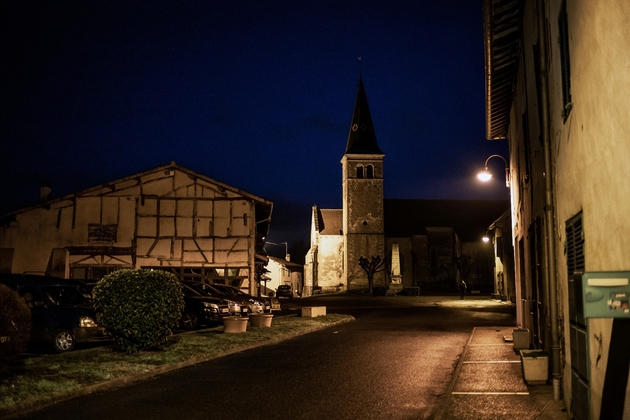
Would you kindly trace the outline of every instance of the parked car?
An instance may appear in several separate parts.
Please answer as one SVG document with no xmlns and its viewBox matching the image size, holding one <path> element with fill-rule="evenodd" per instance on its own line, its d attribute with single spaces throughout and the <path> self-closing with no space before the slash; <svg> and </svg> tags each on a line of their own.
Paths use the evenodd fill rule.
<svg viewBox="0 0 630 420">
<path fill-rule="evenodd" d="M 186 286 L 190 287 L 204 295 L 225 300 L 229 306 L 231 316 L 248 316 L 249 310 L 248 302 L 240 297 L 236 296 L 230 296 L 223 292 L 206 283 L 194 281 L 183 281 L 182 283 Z"/>
<path fill-rule="evenodd" d="M 196 288 L 186 284 L 183 284 L 185 306 L 180 323 L 181 328 L 189 330 L 196 330 L 202 325 L 211 326 L 221 324 L 223 317 L 230 316 L 230 306 L 228 301 L 219 297 L 209 296 Z"/>
<path fill-rule="evenodd" d="M 291 285 L 279 285 L 276 291 L 276 297 L 280 298 L 281 297 L 293 298 L 293 291 Z"/>
<path fill-rule="evenodd" d="M 32 319 L 31 340 L 52 342 L 55 349 L 59 352 L 73 351 L 76 343 L 105 341 L 109 340 L 104 328 L 97 325 L 88 288 L 81 281 L 64 279 L 46 276 L 6 274 L 0 277 L 0 282 L 18 292 L 25 300 L 31 309 Z"/>
<path fill-rule="evenodd" d="M 256 297 L 252 295 L 248 294 L 237 288 L 229 285 L 213 284 L 213 287 L 231 296 L 238 296 L 248 300 L 249 303 L 250 313 L 272 313 L 272 304 L 270 298 L 260 297 Z"/>
</svg>

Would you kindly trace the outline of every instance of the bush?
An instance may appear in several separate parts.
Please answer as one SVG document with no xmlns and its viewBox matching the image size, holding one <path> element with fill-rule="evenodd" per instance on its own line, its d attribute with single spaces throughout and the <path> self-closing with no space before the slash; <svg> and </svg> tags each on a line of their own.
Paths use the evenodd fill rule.
<svg viewBox="0 0 630 420">
<path fill-rule="evenodd" d="M 0 324 L 0 377 L 3 377 L 8 371 L 9 366 L 18 359 L 19 354 L 26 350 L 31 329 L 31 313 L 27 304 L 17 292 L 7 286 L 0 284 Z"/>
<path fill-rule="evenodd" d="M 373 292 L 373 296 L 386 296 L 388 288 L 386 287 L 379 286 L 375 286 L 372 288 Z"/>
<path fill-rule="evenodd" d="M 103 326 L 111 337 L 116 348 L 127 353 L 133 353 L 146 348 L 162 345 L 168 336 L 172 335 L 172 331 L 177 325 L 184 308 L 184 303 L 181 283 L 173 274 L 162 271 L 138 270 L 120 270 L 107 275 L 97 283 L 93 290 L 93 300 L 98 324 Z"/>
</svg>

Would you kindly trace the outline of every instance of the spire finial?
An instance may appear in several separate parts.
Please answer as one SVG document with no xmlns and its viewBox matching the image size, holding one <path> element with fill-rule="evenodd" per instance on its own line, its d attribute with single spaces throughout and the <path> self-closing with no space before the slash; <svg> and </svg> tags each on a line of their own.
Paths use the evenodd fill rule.
<svg viewBox="0 0 630 420">
<path fill-rule="evenodd" d="M 362 57 L 360 56 L 358 57 L 359 67 L 359 75 L 361 79 L 362 77 Z"/>
</svg>

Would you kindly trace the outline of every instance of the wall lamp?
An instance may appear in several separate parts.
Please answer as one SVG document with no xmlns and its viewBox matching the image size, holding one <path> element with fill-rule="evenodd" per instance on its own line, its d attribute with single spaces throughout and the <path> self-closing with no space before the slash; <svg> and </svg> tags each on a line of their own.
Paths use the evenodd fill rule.
<svg viewBox="0 0 630 420">
<path fill-rule="evenodd" d="M 287 242 L 276 243 L 272 242 L 265 241 L 265 245 L 269 244 L 272 245 L 280 246 L 284 245 L 285 247 L 285 255 L 288 255 L 288 246 Z M 264 241 L 264 238 L 263 239 Z"/>
<path fill-rule="evenodd" d="M 488 157 L 485 162 L 485 166 L 484 170 L 479 172 L 477 175 L 478 179 L 484 182 L 488 181 L 492 178 L 492 174 L 489 171 L 488 167 L 488 163 L 490 159 L 496 157 L 501 158 L 504 162 L 505 166 L 506 182 L 506 187 L 510 188 L 509 175 L 509 167 L 507 162 L 505 158 L 497 154 L 495 154 Z"/>
</svg>

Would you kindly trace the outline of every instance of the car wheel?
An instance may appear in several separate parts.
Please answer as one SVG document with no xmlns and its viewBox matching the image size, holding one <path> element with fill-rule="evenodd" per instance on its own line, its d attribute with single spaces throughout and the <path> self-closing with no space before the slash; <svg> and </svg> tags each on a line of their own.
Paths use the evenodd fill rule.
<svg viewBox="0 0 630 420">
<path fill-rule="evenodd" d="M 73 333 L 69 330 L 61 329 L 56 332 L 53 338 L 53 346 L 57 352 L 65 352 L 73 350 L 75 346 L 75 337 Z"/>
<path fill-rule="evenodd" d="M 186 329 L 187 330 L 194 330 L 198 328 L 199 326 L 199 318 L 197 314 L 195 312 L 191 311 L 185 311 L 182 316 L 181 324 L 182 328 Z"/>
</svg>

